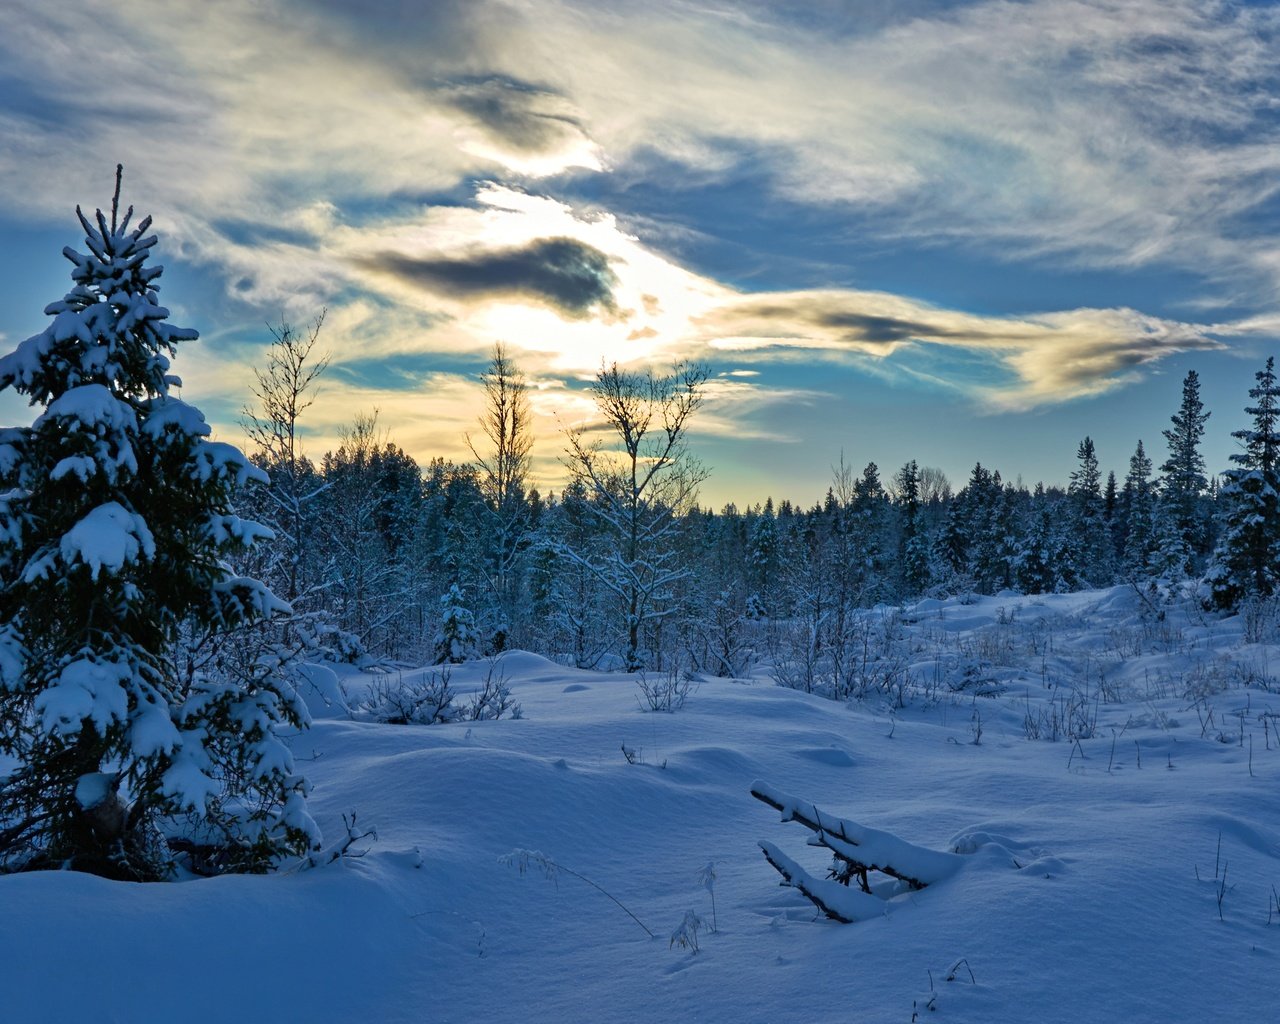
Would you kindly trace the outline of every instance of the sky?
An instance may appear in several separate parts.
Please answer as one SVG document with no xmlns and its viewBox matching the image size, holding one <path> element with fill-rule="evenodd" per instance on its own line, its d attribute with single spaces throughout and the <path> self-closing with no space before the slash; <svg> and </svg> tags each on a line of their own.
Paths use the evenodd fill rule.
<svg viewBox="0 0 1280 1024">
<path fill-rule="evenodd" d="M 328 309 L 318 346 L 331 360 L 303 424 L 307 454 L 318 459 L 364 413 L 416 459 L 469 457 L 464 435 L 479 437 L 480 373 L 502 341 L 531 384 L 535 484 L 560 488 L 565 431 L 592 422 L 589 382 L 604 363 L 639 370 L 698 360 L 711 374 L 690 449 L 713 472 L 701 490 L 705 505 L 821 497 L 840 458 L 858 468 L 875 460 L 886 479 L 909 459 L 944 470 L 958 489 L 977 460 L 1023 482 L 1066 482 L 1081 437 L 1093 436 L 1102 465 L 1122 477 L 1138 438 L 1159 462 L 1186 371 L 1198 371 L 1210 418 L 1204 450 L 1211 470 L 1226 469 L 1254 375 L 1280 338 L 1280 6 L 1163 0 L 625 2 L 338 0 L 7 0 L 0 8 L 0 306 L 0 349 L 43 329 L 43 308 L 71 287 L 62 246 L 82 244 L 73 209 L 110 205 L 116 162 L 125 164 L 123 200 L 153 215 L 172 322 L 201 332 L 176 358 L 184 398 L 202 408 L 220 438 L 239 441 L 254 368 L 264 365 L 270 325 L 305 325 Z M 2 394 L 0 420 L 29 423 L 32 411 Z"/>
</svg>

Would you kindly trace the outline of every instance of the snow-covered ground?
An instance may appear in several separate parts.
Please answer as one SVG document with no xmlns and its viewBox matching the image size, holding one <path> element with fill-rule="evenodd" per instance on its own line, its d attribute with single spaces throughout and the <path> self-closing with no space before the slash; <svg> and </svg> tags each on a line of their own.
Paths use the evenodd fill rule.
<svg viewBox="0 0 1280 1024">
<path fill-rule="evenodd" d="M 501 663 L 524 717 L 426 728 L 327 717 L 295 744 L 315 785 L 312 808 L 331 839 L 351 811 L 379 833 L 365 855 L 312 870 L 141 887 L 63 872 L 0 877 L 0 1021 L 413 1021 L 417 1022 L 884 1021 L 1264 1021 L 1275 1020 L 1274 973 L 1280 965 L 1280 716 L 1280 650 L 1273 623 L 1210 619 L 1176 608 L 1159 622 L 1130 589 L 1064 596 L 923 603 L 875 631 L 882 651 L 905 664 L 910 684 L 900 697 L 842 704 L 774 685 L 765 665 L 748 681 L 705 680 L 677 714 L 643 713 L 632 677 L 573 671 L 521 652 Z M 763 839 L 821 878 L 830 858 L 805 843 L 811 834 L 750 795 L 756 781 L 874 830 L 960 856 L 960 865 L 932 886 L 883 899 L 883 912 L 853 925 L 826 920 L 764 860 Z M 514 849 L 538 851 L 563 867 L 554 880 L 500 861 Z M 696 954 L 669 942 L 690 909 L 703 920 Z M 484 664 L 458 669 L 453 682 L 464 693 L 484 679 Z M 584 875 L 625 905 L 656 937 L 572 872 Z M 714 862 L 714 912 L 703 869 Z M 368 682 L 347 678 L 353 697 Z"/>
</svg>

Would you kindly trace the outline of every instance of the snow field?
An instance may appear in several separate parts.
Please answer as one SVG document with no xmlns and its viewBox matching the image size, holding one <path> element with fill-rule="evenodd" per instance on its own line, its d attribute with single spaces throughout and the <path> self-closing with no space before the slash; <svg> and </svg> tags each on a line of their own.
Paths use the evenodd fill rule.
<svg viewBox="0 0 1280 1024">
<path fill-rule="evenodd" d="M 916 681 L 903 708 L 879 697 L 849 705 L 774 686 L 764 666 L 749 681 L 705 680 L 678 714 L 641 713 L 630 676 L 573 671 L 521 652 L 502 662 L 524 718 L 424 727 L 324 718 L 293 745 L 315 786 L 311 807 L 331 842 L 352 810 L 379 834 L 366 856 L 308 871 L 138 887 L 62 872 L 0 878 L 0 1020 L 247 1020 L 492 1022 L 879 1021 L 946 1021 L 1271 1021 L 1280 926 L 1271 886 L 1280 886 L 1280 745 L 1264 712 L 1280 712 L 1275 643 L 1242 644 L 1241 620 L 1209 620 L 1175 609 L 1155 623 L 1130 590 L 928 603 L 906 613 L 896 631 Z M 954 876 L 884 901 L 884 915 L 849 926 L 825 920 L 763 860 L 757 842 L 765 839 L 820 878 L 830 858 L 748 791 L 756 779 L 832 814 L 926 847 L 963 854 Z M 537 851 L 608 890 L 656 934 L 654 940 L 604 895 L 563 871 L 554 882 L 498 861 L 515 848 Z M 1076 703 L 1090 737 L 1029 740 L 1027 723 L 1051 706 Z M 705 920 L 696 955 L 667 944 L 690 908 Z M 464 697 L 484 680 L 485 664 L 458 667 L 452 681 Z M 714 860 L 717 933 L 699 871 Z M 368 677 L 343 679 L 353 699 Z M 620 747 L 641 751 L 630 765 Z"/>
</svg>

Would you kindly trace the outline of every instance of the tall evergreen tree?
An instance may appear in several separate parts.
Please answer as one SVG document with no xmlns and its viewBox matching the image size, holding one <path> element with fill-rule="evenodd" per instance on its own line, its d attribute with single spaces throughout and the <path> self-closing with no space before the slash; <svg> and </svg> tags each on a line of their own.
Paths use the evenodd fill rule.
<svg viewBox="0 0 1280 1024">
<path fill-rule="evenodd" d="M 778 585 L 780 546 L 779 529 L 773 506 L 772 498 L 769 498 L 751 526 L 747 543 L 747 572 L 749 600 L 752 614 L 758 617 L 776 615 L 776 600 Z"/>
<path fill-rule="evenodd" d="M 1121 563 L 1127 575 L 1144 574 L 1155 548 L 1154 519 L 1154 496 L 1151 481 L 1152 462 L 1146 454 L 1143 443 L 1140 439 L 1130 461 L 1124 487 L 1126 498 L 1126 531 Z"/>
<path fill-rule="evenodd" d="M 919 469 L 916 461 L 912 460 L 902 467 L 896 478 L 898 495 L 897 504 L 899 515 L 899 562 L 903 594 L 910 596 L 919 594 L 928 587 L 930 572 L 929 545 L 924 529 Z"/>
<path fill-rule="evenodd" d="M 233 575 L 223 558 L 262 537 L 263 529 L 232 514 L 232 497 L 238 486 L 266 478 L 232 446 L 207 440 L 209 429 L 199 411 L 170 394 L 169 356 L 197 332 L 171 326 L 156 293 L 161 267 L 147 265 L 155 241 L 148 216 L 131 228 L 133 208 L 119 216 L 120 168 L 109 221 L 100 210 L 92 222 L 77 209 L 88 253 L 65 248 L 75 287 L 46 310 L 53 322 L 0 361 L 0 389 L 11 388 L 44 409 L 30 427 L 4 430 L 0 443 L 0 752 L 18 763 L 0 790 L 0 861 L 11 866 L 66 866 L 122 878 L 162 878 L 171 859 L 158 838 L 159 819 L 185 812 L 198 821 L 204 841 L 217 841 L 226 864 L 260 869 L 285 852 L 301 852 L 319 838 L 305 805 L 306 787 L 277 731 L 302 725 L 307 714 L 290 688 L 268 670 L 237 681 L 202 671 L 180 675 L 172 652 L 184 626 L 204 636 L 250 624 L 286 607 L 258 582 Z"/>
<path fill-rule="evenodd" d="M 424 552 L 420 530 L 424 513 L 423 479 L 413 459 L 378 430 L 376 413 L 357 415 L 351 427 L 343 429 L 338 451 L 326 453 L 321 463 L 324 485 L 319 504 L 317 531 L 323 536 L 326 551 L 324 585 L 325 609 L 340 622 L 348 634 L 349 656 L 373 655 L 400 658 L 422 652 L 425 643 L 415 630 L 430 590 L 416 561 Z"/>
<path fill-rule="evenodd" d="M 1248 394 L 1256 403 L 1245 410 L 1254 420 L 1250 428 L 1232 432 L 1243 448 L 1229 457 L 1237 466 L 1227 471 L 1220 495 L 1224 504 L 1222 536 L 1207 577 L 1212 603 L 1219 608 L 1235 608 L 1245 597 L 1270 595 L 1276 591 L 1280 572 L 1280 405 L 1280 393 L 1272 356 L 1255 376 L 1257 383 Z"/>
<path fill-rule="evenodd" d="M 1006 559 L 1005 510 L 1003 506 L 1003 484 L 999 471 L 987 471 L 978 463 L 973 471 L 964 496 L 965 512 L 965 527 L 968 533 L 967 552 L 967 569 L 980 593 L 993 593 L 1007 585 L 1009 568 Z"/>
<path fill-rule="evenodd" d="M 1105 586 L 1110 584 L 1112 575 L 1111 538 L 1105 516 L 1104 500 L 1100 485 L 1101 477 L 1094 443 L 1090 437 L 1084 437 L 1077 450 L 1078 468 L 1071 473 L 1068 494 L 1072 501 L 1079 571 L 1087 586 Z"/>
<path fill-rule="evenodd" d="M 855 589 L 868 604 L 886 596 L 886 550 L 893 551 L 891 538 L 887 537 L 891 508 L 888 496 L 881 481 L 877 464 L 870 461 L 853 486 L 852 502 L 842 502 L 853 511 L 849 526 L 851 555 L 855 565 L 854 578 Z"/>
<path fill-rule="evenodd" d="M 1027 509 L 1013 562 L 1014 578 L 1019 588 L 1029 594 L 1050 593 L 1056 591 L 1058 580 L 1055 571 L 1056 542 L 1058 534 L 1053 520 L 1054 506 L 1047 498 L 1042 484 L 1038 484 Z"/>
<path fill-rule="evenodd" d="M 1112 547 L 1110 553 L 1114 564 L 1123 564 L 1123 557 L 1129 526 L 1129 516 L 1131 496 L 1127 481 L 1124 489 L 1118 488 L 1115 472 L 1109 470 L 1103 494 L 1104 519 L 1107 524 Z"/>
<path fill-rule="evenodd" d="M 970 562 L 976 534 L 975 522 L 981 515 L 980 509 L 983 495 L 990 482 L 990 473 L 977 462 L 966 485 L 948 505 L 942 527 L 934 545 L 934 563 L 938 571 L 934 574 L 945 580 L 948 587 L 954 591 L 970 589 L 973 584 Z"/>
<path fill-rule="evenodd" d="M 1205 465 L 1200 446 L 1210 413 L 1203 410 L 1198 373 L 1191 369 L 1184 378 L 1180 408 L 1171 418 L 1172 428 L 1161 431 L 1168 446 L 1168 457 L 1161 467 L 1160 502 L 1170 510 L 1170 517 L 1181 538 L 1181 547 L 1191 556 L 1204 552 L 1206 539 L 1205 518 L 1201 513 L 1201 498 L 1208 486 Z M 1193 567 L 1187 563 L 1182 571 L 1190 571 Z M 1163 546 L 1172 550 L 1172 542 Z"/>
</svg>

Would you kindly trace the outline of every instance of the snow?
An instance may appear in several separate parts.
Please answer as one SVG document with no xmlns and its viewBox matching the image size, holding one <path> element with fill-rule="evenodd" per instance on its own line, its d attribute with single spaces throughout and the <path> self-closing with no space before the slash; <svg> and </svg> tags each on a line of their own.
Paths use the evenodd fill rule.
<svg viewBox="0 0 1280 1024">
<path fill-rule="evenodd" d="M 0 990 L 5 1020 L 280 1020 L 421 1022 L 906 1021 L 932 999 L 938 1022 L 1271 1021 L 1280 940 L 1273 886 L 1280 888 L 1280 637 L 1273 622 L 1260 641 L 1238 618 L 1216 619 L 1181 604 L 1156 617 L 1136 593 L 1124 587 L 1081 594 L 927 602 L 900 614 L 898 635 L 915 680 L 903 707 L 881 694 L 850 705 L 775 686 L 765 664 L 743 680 L 704 679 L 678 714 L 642 713 L 633 677 L 567 669 L 518 651 L 501 664 L 524 718 L 418 727 L 326 716 L 292 742 L 315 787 L 308 804 L 328 837 L 344 836 L 343 814 L 378 832 L 355 847 L 368 853 L 314 869 L 143 886 L 60 871 L 0 877 Z M 851 925 L 825 919 L 764 860 L 759 842 L 827 886 L 828 855 L 749 792 L 757 779 L 793 804 L 859 826 L 861 844 L 942 854 L 957 869 L 915 892 L 883 877 L 868 895 L 849 888 L 836 897 L 878 911 Z M 339 667 L 317 685 L 356 706 L 376 677 Z M 565 869 L 552 881 L 498 862 L 515 848 L 538 850 Z M 451 669 L 461 701 L 481 686 L 490 665 L 476 661 Z M 650 940 L 610 899 L 568 872 L 580 873 L 621 902 L 658 937 Z M 700 920 L 696 953 L 668 940 L 691 930 L 690 912 Z M 703 866 L 715 860 L 716 931 Z"/>
<path fill-rule="evenodd" d="M 95 772 L 82 775 L 78 780 L 75 791 L 75 799 L 83 809 L 92 809 L 104 801 L 115 791 L 116 783 L 118 777 L 116 773 Z"/>
<path fill-rule="evenodd" d="M 147 403 L 148 415 L 142 427 L 143 433 L 159 440 L 168 430 L 187 437 L 203 437 L 208 435 L 211 431 L 202 413 L 195 407 L 178 398 L 166 395 L 152 399 Z"/>
<path fill-rule="evenodd" d="M 116 502 L 109 502 L 91 510 L 63 536 L 60 546 L 61 559 L 70 567 L 79 562 L 89 566 L 92 578 L 96 580 L 104 567 L 112 575 L 119 573 L 126 564 L 154 557 L 155 541 L 144 520 L 136 514 L 131 513 Z"/>
<path fill-rule="evenodd" d="M 96 460 L 88 456 L 68 456 L 59 461 L 54 467 L 50 474 L 50 479 L 56 481 L 73 474 L 84 484 L 97 472 L 98 464 Z"/>
<path fill-rule="evenodd" d="M 32 429 L 37 431 L 46 421 L 67 420 L 74 422 L 81 429 L 93 434 L 109 428 L 114 433 L 137 429 L 137 418 L 133 409 L 123 400 L 115 395 L 104 384 L 90 383 L 69 389 L 50 403 L 45 411 L 33 422 Z"/>
<path fill-rule="evenodd" d="M 959 868 L 959 858 L 951 854 L 914 845 L 886 832 L 870 828 L 852 821 L 823 814 L 813 805 L 781 792 L 767 783 L 758 781 L 751 785 L 751 793 L 780 809 L 782 822 L 799 821 L 818 828 L 818 836 L 825 845 L 848 859 L 878 870 L 891 869 L 890 873 L 927 886 L 952 875 Z"/>
<path fill-rule="evenodd" d="M 21 453 L 20 449 L 25 443 L 26 438 L 22 431 L 12 428 L 2 428 L 0 432 L 0 478 L 9 477 L 21 463 Z"/>
<path fill-rule="evenodd" d="M 22 684 L 22 675 L 26 657 L 21 640 L 10 624 L 0 625 L 0 687 L 12 691 L 17 690 Z"/>
<path fill-rule="evenodd" d="M 235 515 L 214 514 L 209 517 L 208 528 L 209 535 L 215 544 L 221 547 L 236 544 L 251 546 L 255 543 L 274 539 L 275 535 L 272 530 L 256 522 L 245 520 Z"/>
<path fill-rule="evenodd" d="M 171 719 L 167 705 L 144 700 L 140 702 L 131 715 L 128 737 L 128 748 L 136 755 L 144 758 L 173 751 L 181 742 L 178 731 Z"/>
<path fill-rule="evenodd" d="M 252 482 L 263 484 L 269 483 L 265 472 L 252 464 L 236 446 L 223 442 L 202 441 L 197 447 L 195 477 L 203 482 L 211 479 L 224 478 L 234 480 L 236 487 L 243 487 Z"/>
<path fill-rule="evenodd" d="M 34 709 L 46 734 L 72 736 L 79 733 L 83 720 L 89 718 L 103 734 L 115 723 L 125 721 L 128 711 L 127 686 L 134 676 L 131 666 L 121 661 L 80 658 L 70 662 L 62 668 L 56 681 L 37 695 L 34 702 Z"/>
<path fill-rule="evenodd" d="M 172 762 L 163 775 L 161 789 L 164 795 L 174 798 L 184 809 L 201 810 L 207 807 L 208 801 L 216 797 L 220 790 L 219 784 L 206 773 L 208 759 L 198 741 L 178 747 L 173 757 Z"/>
<path fill-rule="evenodd" d="M 348 717 L 351 710 L 337 674 L 330 666 L 312 663 L 302 663 L 297 668 L 298 681 L 296 685 L 297 693 L 302 697 L 311 719 Z"/>
</svg>

